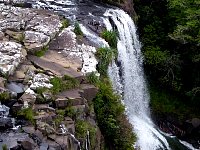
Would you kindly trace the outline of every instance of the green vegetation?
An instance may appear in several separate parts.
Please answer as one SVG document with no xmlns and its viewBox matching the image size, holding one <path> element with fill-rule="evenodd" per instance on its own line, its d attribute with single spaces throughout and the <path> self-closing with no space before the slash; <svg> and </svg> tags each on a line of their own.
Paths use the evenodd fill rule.
<svg viewBox="0 0 200 150">
<path fill-rule="evenodd" d="M 146 74 L 149 82 L 153 89 L 155 87 L 158 91 L 151 92 L 151 102 L 154 112 L 163 111 L 163 113 L 174 113 L 180 117 L 192 114 L 200 115 L 198 112 L 200 105 L 200 68 L 199 70 L 200 62 L 200 55 L 199 51 L 200 47 L 200 23 L 199 19 L 200 15 L 200 4 L 198 0 L 191 1 L 189 0 L 168 0 L 160 1 L 152 0 L 154 1 L 135 0 L 134 2 L 135 10 L 139 17 L 138 24 L 140 37 L 143 44 L 142 51 L 144 55 L 144 65 Z M 163 95 L 174 95 L 173 98 Z M 182 110 L 184 114 L 180 114 Z M 159 89 L 163 89 L 163 91 L 158 90 Z"/>
<path fill-rule="evenodd" d="M 167 91 L 159 89 L 155 87 L 151 87 L 150 90 L 150 94 L 151 100 L 150 104 L 153 109 L 154 109 L 154 113 L 161 116 L 170 114 L 174 116 L 176 116 L 179 121 L 185 121 L 183 120 L 188 118 L 186 117 L 193 117 L 196 115 L 191 113 L 191 112 L 195 113 L 193 109 L 192 111 L 193 108 L 189 107 L 181 101 L 179 100 L 177 96 L 173 95 L 170 95 Z M 195 112 L 198 113 L 198 111 Z"/>
<path fill-rule="evenodd" d="M 63 30 L 63 29 L 68 27 L 69 25 L 69 20 L 65 19 L 62 20 L 62 25 L 61 30 Z"/>
<path fill-rule="evenodd" d="M 95 72 L 91 72 L 93 73 L 88 73 L 86 76 L 86 81 L 87 79 L 88 83 L 92 84 L 97 85 L 99 81 L 99 77 L 96 76 Z"/>
<path fill-rule="evenodd" d="M 107 72 L 108 66 L 112 61 L 113 59 L 117 57 L 117 36 L 116 32 L 109 31 L 105 31 L 100 35 L 108 42 L 111 47 L 112 48 L 99 48 L 95 54 L 98 59 L 98 64 L 97 69 L 100 74 L 101 74 L 100 79 L 96 78 L 92 73 L 88 78 L 90 82 L 95 84 L 98 87 L 99 91 L 93 101 L 93 104 L 95 112 L 97 119 L 98 125 L 100 129 L 104 136 L 106 142 L 106 146 L 112 149 L 119 150 L 132 150 L 134 149 L 133 145 L 136 140 L 136 136 L 133 134 L 131 125 L 128 121 L 126 116 L 124 115 L 125 111 L 124 107 L 121 103 L 120 97 L 113 92 L 111 84 L 107 76 Z"/>
<path fill-rule="evenodd" d="M 84 140 L 87 136 L 87 131 L 89 131 L 90 140 L 91 144 L 91 149 L 94 149 L 95 147 L 96 131 L 97 131 L 96 127 L 91 125 L 89 122 L 80 120 L 77 120 L 76 123 L 75 127 L 76 133 L 76 137 L 79 138 L 84 138 Z"/>
<path fill-rule="evenodd" d="M 38 88 L 34 91 L 37 93 L 36 102 L 34 103 L 41 104 L 45 104 L 53 101 L 53 97 L 51 93 L 51 90 L 47 89 L 49 88 L 43 87 L 42 88 Z M 49 98 L 44 96 L 46 94 L 48 94 L 50 97 Z"/>
<path fill-rule="evenodd" d="M 5 144 L 2 145 L 2 150 L 8 150 L 7 145 Z"/>
<path fill-rule="evenodd" d="M 136 139 L 136 138 L 132 131 L 132 127 L 129 123 L 124 114 L 124 106 L 121 104 L 120 97 L 113 92 L 111 84 L 109 80 L 105 78 L 101 79 L 101 83 L 99 85 L 99 91 L 95 99 L 94 100 L 94 108 L 99 126 L 105 138 L 105 141 L 109 142 L 107 143 L 106 144 L 113 148 L 117 150 L 122 150 L 120 149 L 127 150 L 134 150 L 133 145 Z"/>
<path fill-rule="evenodd" d="M 23 43 L 25 38 L 25 35 L 22 31 L 22 33 L 18 35 L 16 40 L 17 40 L 21 43 Z"/>
<path fill-rule="evenodd" d="M 44 56 L 44 55 L 48 49 L 48 46 L 43 46 L 41 49 L 35 52 L 35 56 L 40 57 Z"/>
<path fill-rule="evenodd" d="M 74 108 L 70 106 L 66 108 L 65 109 L 65 116 L 67 116 L 73 119 L 74 121 L 76 118 L 77 112 L 73 109 Z"/>
<path fill-rule="evenodd" d="M 114 31 L 108 31 L 106 30 L 101 33 L 101 37 L 105 39 L 108 43 L 110 46 L 111 47 L 115 49 L 117 49 L 117 33 Z"/>
<path fill-rule="evenodd" d="M 10 96 L 8 92 L 6 91 L 1 93 L 0 94 L 0 102 L 4 103 L 5 102 L 8 100 L 9 100 Z"/>
<path fill-rule="evenodd" d="M 116 56 L 116 49 L 112 49 L 105 47 L 107 48 L 99 48 L 95 54 L 98 59 L 98 63 L 97 68 L 99 72 L 102 76 L 107 76 L 107 71 L 109 63 L 111 63 L 112 59 Z"/>
<path fill-rule="evenodd" d="M 66 75 L 65 74 L 62 78 L 56 77 L 55 77 L 51 79 L 50 78 L 50 82 L 53 86 L 51 89 L 52 93 L 55 94 L 56 94 L 65 90 L 77 87 L 79 84 L 78 80 L 74 78 L 70 77 Z"/>
<path fill-rule="evenodd" d="M 22 118 L 23 118 L 29 121 L 33 124 L 35 123 L 34 117 L 34 113 L 31 107 L 27 108 L 25 108 L 18 111 L 17 113 L 17 117 Z"/>
<path fill-rule="evenodd" d="M 65 111 L 61 109 L 57 109 L 56 112 L 57 115 L 55 119 L 54 120 L 55 123 L 57 127 L 59 126 L 64 119 L 65 113 Z"/>
<path fill-rule="evenodd" d="M 76 35 L 83 36 L 83 32 L 82 32 L 78 22 L 76 22 L 75 25 L 74 32 Z"/>
</svg>

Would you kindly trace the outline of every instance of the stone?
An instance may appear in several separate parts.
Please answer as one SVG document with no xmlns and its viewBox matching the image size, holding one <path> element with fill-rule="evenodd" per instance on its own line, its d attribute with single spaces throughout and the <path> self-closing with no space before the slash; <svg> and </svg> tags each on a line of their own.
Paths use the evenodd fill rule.
<svg viewBox="0 0 200 150">
<path fill-rule="evenodd" d="M 24 91 L 23 87 L 24 89 L 24 85 L 20 83 L 11 82 L 7 84 L 6 88 L 11 91 L 14 92 L 18 93 L 17 94 L 25 92 Z"/>
<path fill-rule="evenodd" d="M 81 70 L 84 74 L 90 72 L 96 71 L 97 60 L 96 59 L 94 53 L 96 52 L 96 48 L 92 46 L 83 44 L 78 44 L 75 33 L 73 31 L 73 27 L 69 26 L 71 27 L 66 28 L 60 33 L 58 37 L 57 37 L 51 42 L 50 43 L 49 49 L 52 50 L 59 51 L 63 53 L 69 58 L 74 58 L 75 61 L 80 60 L 82 61 L 81 65 L 82 64 Z"/>
<path fill-rule="evenodd" d="M 192 124 L 194 128 L 196 128 L 200 126 L 200 119 L 198 118 L 193 118 L 191 121 Z"/>
<path fill-rule="evenodd" d="M 24 36 L 23 32 L 18 32 L 7 29 L 5 32 L 8 36 L 9 34 L 9 37 L 11 37 L 17 41 L 18 42 L 23 42 L 24 38 Z"/>
<path fill-rule="evenodd" d="M 84 105 L 85 103 L 85 101 L 83 97 L 82 99 L 80 92 L 82 91 L 79 89 L 72 89 L 70 90 L 69 90 L 62 92 L 57 95 L 57 97 L 63 99 L 61 98 L 66 98 L 67 102 L 68 100 L 69 105 L 73 106 L 80 105 Z"/>
<path fill-rule="evenodd" d="M 58 53 L 58 51 L 54 50 L 48 50 L 42 58 L 43 59 L 47 61 L 52 62 L 58 64 L 64 68 L 68 68 L 72 69 L 77 72 L 77 71 L 81 69 L 78 69 L 82 67 L 82 62 L 80 58 L 75 56 L 67 55 L 65 54 L 67 53 L 62 52 Z"/>
<path fill-rule="evenodd" d="M 82 75 L 81 73 L 76 71 L 71 68 L 66 68 L 60 65 L 60 64 L 45 60 L 41 58 L 39 58 L 35 56 L 29 56 L 28 59 L 32 61 L 31 62 L 37 66 L 38 66 L 44 70 L 45 71 L 49 71 L 53 73 L 54 75 L 58 76 L 62 76 L 67 75 L 71 77 L 77 78 L 81 78 L 83 77 L 83 73 Z"/>
<path fill-rule="evenodd" d="M 32 82 L 32 85 L 31 83 L 30 87 L 32 90 L 36 90 L 38 88 L 48 88 L 49 89 L 53 87 L 53 86 L 50 82 L 50 77 L 42 73 L 37 73 L 39 74 L 34 75 Z"/>
<path fill-rule="evenodd" d="M 56 108 L 64 108 L 68 106 L 68 99 L 64 98 L 58 98 L 55 100 Z"/>
<path fill-rule="evenodd" d="M 36 100 L 36 96 L 32 94 L 28 93 L 25 92 L 19 99 L 20 102 L 24 104 L 27 102 L 29 105 L 33 105 L 34 104 Z"/>
<path fill-rule="evenodd" d="M 1 30 L 0 32 L 0 40 L 3 40 L 4 38 L 4 34 Z"/>
<path fill-rule="evenodd" d="M 87 100 L 91 102 L 96 96 L 96 95 L 98 91 L 98 87 L 97 89 L 94 85 L 88 84 L 81 84 L 81 88 L 83 91 L 82 93 L 81 91 L 81 96 Z"/>
<path fill-rule="evenodd" d="M 63 122 L 65 125 L 67 129 L 71 134 L 75 134 L 75 128 L 74 121 L 69 117 L 65 117 L 64 122 Z"/>
<path fill-rule="evenodd" d="M 62 150 L 59 144 L 54 141 L 50 140 L 46 140 L 48 141 L 46 142 L 48 145 L 49 146 L 48 150 Z"/>
<path fill-rule="evenodd" d="M 59 144 L 62 149 L 66 149 L 67 150 L 69 146 L 68 147 L 68 143 L 69 139 L 68 141 L 68 136 L 61 136 L 53 134 L 54 135 L 49 135 L 49 139 L 50 138 L 54 140 L 55 140 L 55 142 Z"/>
<path fill-rule="evenodd" d="M 48 124 L 44 122 L 36 120 L 38 121 L 36 122 L 38 130 L 40 130 L 44 135 L 48 135 L 53 134 L 55 133 L 55 129 L 53 127 Z"/>
<path fill-rule="evenodd" d="M 0 87 L 5 88 L 6 79 L 2 77 L 0 77 Z"/>
<path fill-rule="evenodd" d="M 8 118 L 0 117 L 0 130 L 3 130 L 8 129 L 13 127 L 13 126 L 11 118 Z"/>
<path fill-rule="evenodd" d="M 26 54 L 23 49 L 22 46 L 23 45 L 17 44 L 19 43 L 9 41 L 9 42 L 4 41 L 0 41 L 0 69 L 0 73 L 6 76 L 14 73 L 14 71 L 19 64 L 22 63 L 25 58 Z"/>
<path fill-rule="evenodd" d="M 15 132 L 13 131 L 9 131 L 9 133 L 5 132 L 0 134 L 0 139 L 3 139 L 3 142 L 1 143 L 2 145 L 5 144 L 7 145 L 8 149 L 12 150 L 16 148 L 20 148 L 19 147 L 18 141 L 22 141 L 28 138 L 28 134 L 24 133 Z"/>
<path fill-rule="evenodd" d="M 50 37 L 46 35 L 43 33 L 32 31 L 25 31 L 24 34 L 25 38 L 24 39 L 24 44 L 26 48 L 30 51 L 35 49 L 40 50 L 40 49 L 48 44 L 50 40 Z"/>
<path fill-rule="evenodd" d="M 46 104 L 42 104 L 38 105 L 34 105 L 33 108 L 37 115 L 33 117 L 35 118 L 33 119 L 39 120 L 45 122 L 52 122 L 52 120 L 56 118 L 55 109 L 51 107 L 50 107 Z"/>
<path fill-rule="evenodd" d="M 35 10 L 33 11 L 39 15 L 34 16 L 30 22 L 28 22 L 26 29 L 31 29 L 31 30 L 39 32 L 49 36 L 52 39 L 56 34 L 57 33 L 58 33 L 62 25 L 60 20 L 59 16 L 54 14 L 52 11 L 44 10 L 40 9 L 42 10 Z"/>
<path fill-rule="evenodd" d="M 49 149 L 49 145 L 46 143 L 41 143 L 40 146 L 40 148 L 38 149 L 43 150 L 48 150 Z"/>
<path fill-rule="evenodd" d="M 34 148 L 35 146 L 36 148 L 36 145 L 32 139 L 28 138 L 27 139 L 20 142 L 21 145 L 24 150 L 33 150 Z"/>
</svg>

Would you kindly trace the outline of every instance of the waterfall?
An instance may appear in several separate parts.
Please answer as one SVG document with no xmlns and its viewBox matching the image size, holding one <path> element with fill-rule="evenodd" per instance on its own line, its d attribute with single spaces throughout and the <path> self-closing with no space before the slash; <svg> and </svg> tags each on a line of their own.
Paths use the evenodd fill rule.
<svg viewBox="0 0 200 150">
<path fill-rule="evenodd" d="M 110 9 L 105 12 L 104 16 L 107 18 L 104 21 L 106 25 L 108 30 L 110 30 L 111 24 L 109 21 L 110 18 L 114 23 L 116 27 L 119 37 L 117 45 L 118 52 L 118 56 L 117 60 L 119 63 L 119 65 L 113 62 L 108 71 L 110 77 L 113 84 L 113 87 L 118 93 L 122 95 L 122 100 L 126 108 L 126 112 L 129 120 L 133 127 L 134 132 L 136 133 L 137 137 L 136 147 L 140 147 L 141 150 L 170 149 L 167 141 L 164 137 L 155 127 L 150 117 L 149 104 L 149 96 L 144 76 L 142 64 L 141 45 L 138 39 L 136 32 L 136 28 L 134 23 L 129 15 L 122 10 L 118 9 Z"/>
</svg>

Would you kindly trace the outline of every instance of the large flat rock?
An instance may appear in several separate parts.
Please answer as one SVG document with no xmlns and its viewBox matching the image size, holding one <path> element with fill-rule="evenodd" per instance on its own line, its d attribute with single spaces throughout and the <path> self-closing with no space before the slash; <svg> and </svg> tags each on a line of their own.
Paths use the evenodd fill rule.
<svg viewBox="0 0 200 150">
<path fill-rule="evenodd" d="M 28 57 L 28 58 L 32 63 L 38 67 L 43 69 L 43 70 L 52 72 L 54 75 L 58 76 L 62 76 L 67 75 L 71 77 L 77 78 L 81 78 L 82 77 L 82 73 L 72 69 L 73 68 L 64 68 L 66 67 L 61 65 L 61 64 L 54 62 L 50 60 L 45 59 L 36 57 L 36 56 L 31 55 L 29 56 Z"/>
<path fill-rule="evenodd" d="M 83 97 L 81 97 L 81 90 L 79 89 L 72 89 L 70 90 L 69 90 L 62 92 L 57 95 L 56 104 L 57 107 L 62 108 L 69 106 L 84 105 L 85 103 L 85 101 Z"/>
</svg>

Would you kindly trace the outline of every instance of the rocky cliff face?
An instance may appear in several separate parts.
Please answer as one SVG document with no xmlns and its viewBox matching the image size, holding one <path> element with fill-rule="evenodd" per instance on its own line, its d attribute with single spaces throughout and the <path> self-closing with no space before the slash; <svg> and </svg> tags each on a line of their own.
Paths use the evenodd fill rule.
<svg viewBox="0 0 200 150">
<path fill-rule="evenodd" d="M 73 150 L 82 148 L 93 149 L 100 149 L 101 135 L 95 120 L 95 115 L 91 101 L 95 96 L 98 90 L 95 86 L 88 84 L 85 75 L 91 72 L 95 72 L 97 62 L 94 56 L 96 48 L 85 43 L 82 37 L 77 37 L 75 33 L 73 32 L 74 28 L 73 24 L 67 27 L 65 20 L 60 16 L 48 10 L 15 7 L 21 5 L 21 1 L 4 1 L 0 6 L 0 98 L 0 128 L 5 130 L 0 131 L 0 146 L 6 144 L 8 148 L 19 149 L 23 148 L 28 150 L 35 149 L 54 149 L 58 150 L 63 149 L 71 149 Z M 10 108 L 10 115 L 8 113 Z"/>
</svg>

